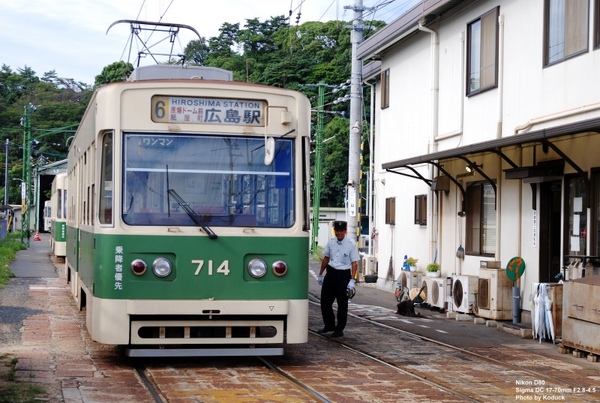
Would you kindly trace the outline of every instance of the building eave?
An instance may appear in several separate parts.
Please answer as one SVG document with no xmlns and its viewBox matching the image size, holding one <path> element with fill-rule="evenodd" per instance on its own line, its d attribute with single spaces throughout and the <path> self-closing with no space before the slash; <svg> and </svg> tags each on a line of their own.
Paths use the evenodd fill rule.
<svg viewBox="0 0 600 403">
<path fill-rule="evenodd" d="M 361 60 L 366 60 L 379 57 L 379 55 L 387 50 L 396 44 L 419 30 L 419 23 L 424 25 L 451 9 L 463 4 L 467 0 L 423 0 L 398 18 L 385 27 L 380 30 L 357 46 L 357 58 Z"/>
<path fill-rule="evenodd" d="M 460 147 L 417 156 L 382 164 L 383 170 L 389 170 L 424 163 L 436 162 L 481 153 L 499 151 L 506 147 L 543 142 L 558 137 L 587 132 L 595 132 L 600 133 L 600 118 L 593 119 L 530 132 L 468 145 Z"/>
</svg>

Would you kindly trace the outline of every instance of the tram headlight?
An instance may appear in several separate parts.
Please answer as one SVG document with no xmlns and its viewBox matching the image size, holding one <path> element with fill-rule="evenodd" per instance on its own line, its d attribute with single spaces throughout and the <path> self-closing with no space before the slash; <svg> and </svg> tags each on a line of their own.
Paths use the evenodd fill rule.
<svg viewBox="0 0 600 403">
<path fill-rule="evenodd" d="M 287 264 L 283 261 L 280 260 L 273 263 L 272 268 L 273 273 L 277 276 L 282 276 L 286 274 L 288 269 Z"/>
<path fill-rule="evenodd" d="M 166 277 L 172 272 L 172 265 L 170 261 L 166 258 L 160 257 L 156 259 L 155 259 L 152 266 L 153 271 L 156 276 L 161 278 Z"/>
<path fill-rule="evenodd" d="M 253 258 L 248 264 L 248 268 L 247 266 L 248 271 L 252 277 L 256 278 L 260 278 L 264 276 L 266 274 L 267 270 L 267 266 L 264 260 L 256 258 Z"/>
<path fill-rule="evenodd" d="M 146 271 L 147 269 L 147 265 L 143 260 L 139 259 L 136 259 L 131 262 L 131 269 L 134 274 L 139 276 L 143 275 Z"/>
</svg>

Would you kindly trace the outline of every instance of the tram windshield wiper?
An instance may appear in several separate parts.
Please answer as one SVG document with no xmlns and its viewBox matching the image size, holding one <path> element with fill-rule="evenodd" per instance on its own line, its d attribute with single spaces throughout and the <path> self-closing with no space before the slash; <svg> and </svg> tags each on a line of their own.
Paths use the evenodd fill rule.
<svg viewBox="0 0 600 403">
<path fill-rule="evenodd" d="M 181 206 L 188 215 L 194 222 L 196 224 L 201 227 L 210 239 L 216 239 L 217 235 L 213 232 L 211 228 L 206 225 L 201 218 L 189 205 L 174 189 L 168 189 L 167 191 L 169 195 L 173 197 L 177 203 Z"/>
</svg>

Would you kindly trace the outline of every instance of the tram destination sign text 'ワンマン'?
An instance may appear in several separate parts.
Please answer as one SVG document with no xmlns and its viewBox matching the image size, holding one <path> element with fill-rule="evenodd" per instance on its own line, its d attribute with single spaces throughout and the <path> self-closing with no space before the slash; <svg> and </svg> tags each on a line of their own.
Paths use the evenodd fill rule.
<svg viewBox="0 0 600 403">
<path fill-rule="evenodd" d="M 264 117 L 266 102 L 253 100 L 210 98 L 165 96 L 152 96 L 152 121 L 159 123 L 180 123 L 236 125 L 251 126 L 264 126 Z"/>
</svg>

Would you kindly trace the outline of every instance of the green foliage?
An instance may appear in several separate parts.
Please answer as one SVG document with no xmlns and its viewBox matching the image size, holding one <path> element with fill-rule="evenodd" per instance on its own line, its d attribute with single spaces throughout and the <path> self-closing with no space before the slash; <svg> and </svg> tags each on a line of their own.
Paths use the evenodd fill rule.
<svg viewBox="0 0 600 403">
<path fill-rule="evenodd" d="M 336 116 L 325 126 L 324 130 L 323 139 L 333 139 L 323 144 L 322 158 L 321 201 L 321 205 L 329 207 L 344 206 L 345 191 L 348 175 L 348 157 L 349 135 L 349 120 Z"/>
<path fill-rule="evenodd" d="M 316 84 L 320 82 L 335 85 L 346 82 L 350 76 L 351 66 L 351 30 L 346 23 L 340 21 L 318 22 L 309 22 L 296 26 L 290 26 L 284 16 L 275 16 L 268 20 L 246 19 L 246 25 L 223 23 L 217 37 L 191 42 L 186 48 L 185 53 L 187 61 L 232 71 L 236 81 L 243 81 L 298 90 L 309 96 L 313 105 L 318 103 Z M 343 206 L 348 173 L 348 145 L 350 125 L 348 119 L 329 113 L 325 115 L 323 139 L 332 139 L 324 144 L 322 167 L 321 194 L 321 206 Z M 330 93 L 326 101 L 326 111 L 349 115 L 349 102 L 333 105 L 332 101 L 343 93 L 334 96 Z M 364 34 L 370 35 L 378 28 L 384 26 L 383 22 L 371 21 Z M 368 148 L 362 156 L 368 166 Z M 368 111 L 368 97 L 365 97 L 365 110 Z M 369 130 L 365 123 L 365 134 Z M 314 123 L 318 117 L 313 114 Z"/>
<path fill-rule="evenodd" d="M 132 64 L 121 61 L 110 64 L 105 67 L 100 74 L 95 77 L 95 81 L 94 85 L 97 86 L 110 83 L 115 82 L 125 81 L 134 69 Z"/>
<path fill-rule="evenodd" d="M 23 164 L 23 128 L 21 124 L 26 105 L 30 103 L 37 108 L 30 115 L 32 134 L 32 164 L 42 165 L 65 159 L 68 151 L 66 144 L 67 139 L 72 136 L 83 114 L 92 93 L 90 86 L 73 80 L 57 77 L 55 71 L 46 72 L 40 80 L 32 69 L 26 66 L 14 72 L 8 65 L 2 65 L 0 72 L 0 128 L 2 143 L 9 139 L 8 172 L 9 204 L 21 204 L 20 184 L 12 178 L 22 178 Z M 1 161 L 5 161 L 3 146 Z M 2 190 L 7 185 L 3 183 Z"/>
<path fill-rule="evenodd" d="M 337 85 L 350 79 L 351 63 L 351 30 L 345 21 L 308 22 L 292 26 L 282 14 L 263 21 L 250 17 L 242 28 L 239 23 L 222 23 L 218 36 L 192 41 L 183 49 L 187 64 L 222 68 L 232 71 L 235 80 L 292 89 L 303 92 L 310 98 L 313 105 L 317 105 L 317 82 Z M 79 122 L 92 95 L 92 89 L 89 85 L 66 78 L 59 78 L 54 70 L 44 73 L 41 80 L 30 67 L 25 66 L 15 72 L 5 63 L 0 70 L 0 128 L 11 143 L 9 154 L 10 179 L 21 177 L 23 128 L 19 124 L 24 112 L 24 106 L 30 103 L 37 106 L 37 111 L 31 114 L 32 137 L 37 140 L 33 151 L 33 163 L 55 162 L 66 157 L 67 151 L 66 142 Z M 343 206 L 348 172 L 348 154 L 349 120 L 330 113 L 349 115 L 349 102 L 333 105 L 336 95 L 327 94 L 323 139 L 332 138 L 326 144 L 322 153 L 324 155 L 321 206 Z M 94 86 L 125 80 L 134 69 L 130 63 L 119 61 L 106 66 L 95 78 Z M 9 203 L 16 204 L 21 203 L 19 187 L 12 181 L 9 185 Z M 380 21 L 369 21 L 363 32 L 365 39 L 385 24 Z M 365 123 L 370 119 L 367 93 L 364 97 Z M 364 166 L 368 166 L 368 149 L 363 154 Z M 63 127 L 65 130 L 50 133 L 44 132 Z M 365 125 L 364 140 L 368 131 Z M 316 112 L 313 116 L 314 123 L 317 118 Z"/>
<path fill-rule="evenodd" d="M 426 268 L 427 271 L 430 272 L 436 272 L 440 270 L 440 264 L 436 263 L 429 263 Z"/>
<path fill-rule="evenodd" d="M 15 382 L 15 372 L 18 359 L 14 358 L 7 354 L 0 355 L 0 403 L 32 402 L 48 400 L 46 390 L 38 385 L 33 383 L 19 382 Z"/>
<path fill-rule="evenodd" d="M 16 252 L 20 250 L 26 249 L 23 243 L 20 242 L 20 233 L 10 233 L 0 243 L 0 288 L 7 284 L 10 278 L 14 277 L 14 275 L 9 268 L 9 263 L 16 258 Z"/>
<path fill-rule="evenodd" d="M 201 37 L 201 40 L 193 40 L 188 43 L 184 50 L 185 57 L 188 64 L 199 65 L 205 65 L 209 53 L 209 49 L 205 39 Z"/>
<path fill-rule="evenodd" d="M 317 261 L 318 262 L 322 261 L 323 257 L 322 253 L 323 247 L 317 245 L 316 249 L 313 251 L 311 255 L 313 260 Z"/>
</svg>

